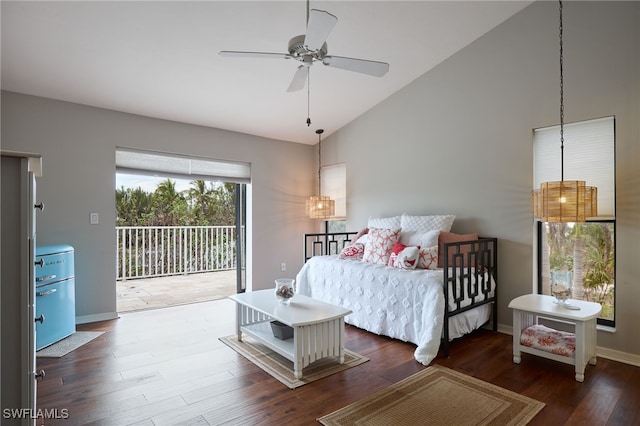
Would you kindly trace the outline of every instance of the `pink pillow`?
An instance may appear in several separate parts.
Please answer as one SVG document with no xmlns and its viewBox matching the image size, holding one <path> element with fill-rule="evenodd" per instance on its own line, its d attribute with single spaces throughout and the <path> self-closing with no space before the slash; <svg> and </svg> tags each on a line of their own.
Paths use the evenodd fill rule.
<svg viewBox="0 0 640 426">
<path fill-rule="evenodd" d="M 438 267 L 442 268 L 444 261 L 443 262 L 444 256 L 448 256 L 449 264 L 453 263 L 452 262 L 452 256 L 455 252 L 449 249 L 449 253 L 444 253 L 444 244 L 447 243 L 467 241 L 474 241 L 478 239 L 478 233 L 466 234 L 458 234 L 442 231 L 444 232 L 440 232 L 438 240 L 439 250 Z M 465 254 L 469 252 L 471 248 L 470 246 L 462 246 L 460 250 L 460 254 Z"/>
<path fill-rule="evenodd" d="M 356 244 L 354 243 L 359 242 L 360 238 L 361 238 L 367 234 L 369 230 L 368 228 L 365 228 L 361 230 L 350 240 L 351 244 Z"/>
<path fill-rule="evenodd" d="M 364 253 L 364 244 L 360 243 L 353 243 L 355 244 L 350 244 L 344 247 L 340 253 L 338 258 L 342 259 L 362 260 Z"/>
<path fill-rule="evenodd" d="M 398 241 L 400 229 L 369 228 L 368 237 L 365 247 L 363 262 L 376 264 L 387 265 L 393 245 Z"/>
<path fill-rule="evenodd" d="M 418 260 L 416 268 L 421 269 L 438 269 L 438 245 L 430 247 L 420 248 Z"/>
</svg>

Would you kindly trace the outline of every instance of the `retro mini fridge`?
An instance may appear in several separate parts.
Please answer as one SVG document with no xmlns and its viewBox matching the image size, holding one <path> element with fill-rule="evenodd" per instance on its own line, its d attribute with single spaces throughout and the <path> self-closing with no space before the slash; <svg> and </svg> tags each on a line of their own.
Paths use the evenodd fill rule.
<svg viewBox="0 0 640 426">
<path fill-rule="evenodd" d="M 74 248 L 69 245 L 51 245 L 36 247 L 35 276 L 36 346 L 37 351 L 75 333 L 75 287 L 74 264 Z"/>
</svg>

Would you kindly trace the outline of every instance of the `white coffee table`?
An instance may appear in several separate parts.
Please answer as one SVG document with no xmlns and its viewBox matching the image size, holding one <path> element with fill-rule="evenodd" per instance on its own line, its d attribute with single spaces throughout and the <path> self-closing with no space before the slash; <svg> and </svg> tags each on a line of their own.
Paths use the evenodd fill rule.
<svg viewBox="0 0 640 426">
<path fill-rule="evenodd" d="M 521 352 L 527 353 L 570 364 L 575 365 L 575 380 L 580 382 L 584 381 L 584 373 L 587 362 L 596 366 L 596 326 L 597 318 L 601 310 L 601 304 L 586 301 L 570 299 L 570 304 L 581 309 L 577 310 L 568 309 L 560 304 L 556 303 L 553 296 L 534 294 L 528 294 L 515 298 L 510 302 L 509 307 L 513 309 L 513 362 L 519 364 L 521 360 Z M 575 352 L 573 357 L 559 355 L 522 345 L 520 339 L 522 331 L 533 325 L 538 324 L 538 318 L 545 318 L 559 322 L 573 324 L 575 332 Z"/>
<path fill-rule="evenodd" d="M 293 361 L 295 378 L 302 378 L 302 369 L 318 359 L 327 357 L 336 356 L 340 363 L 344 363 L 344 316 L 349 315 L 352 311 L 298 294 L 292 298 L 289 305 L 284 305 L 278 302 L 272 289 L 268 289 L 237 294 L 229 297 L 236 302 L 236 329 L 238 340 L 241 341 L 243 332 L 252 337 L 286 358 Z M 270 324 L 274 319 L 293 328 L 293 339 L 283 340 L 274 337 Z"/>
</svg>

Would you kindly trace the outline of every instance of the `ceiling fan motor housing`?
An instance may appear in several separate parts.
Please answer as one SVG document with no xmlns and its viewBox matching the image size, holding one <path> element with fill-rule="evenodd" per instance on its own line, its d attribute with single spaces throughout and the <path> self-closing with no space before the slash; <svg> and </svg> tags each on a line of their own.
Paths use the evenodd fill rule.
<svg viewBox="0 0 640 426">
<path fill-rule="evenodd" d="M 294 58 L 302 62 L 310 64 L 313 60 L 317 60 L 321 61 L 326 55 L 328 50 L 326 41 L 319 50 L 315 51 L 309 50 L 304 44 L 305 39 L 305 35 L 299 35 L 292 38 L 289 42 L 288 53 Z"/>
</svg>

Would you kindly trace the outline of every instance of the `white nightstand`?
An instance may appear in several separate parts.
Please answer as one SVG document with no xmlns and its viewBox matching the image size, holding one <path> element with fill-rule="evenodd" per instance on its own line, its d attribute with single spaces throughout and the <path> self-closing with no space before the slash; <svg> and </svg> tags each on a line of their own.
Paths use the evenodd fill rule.
<svg viewBox="0 0 640 426">
<path fill-rule="evenodd" d="M 568 309 L 561 304 L 555 303 L 555 298 L 551 296 L 535 294 L 528 294 L 516 298 L 510 302 L 509 307 L 513 309 L 513 362 L 519 364 L 521 360 L 521 352 L 532 354 L 565 363 L 575 365 L 575 380 L 583 383 L 586 363 L 596 365 L 596 321 L 601 309 L 601 305 L 596 303 L 570 299 L 570 305 L 579 307 L 579 310 Z M 569 357 L 522 345 L 520 340 L 522 332 L 533 325 L 538 325 L 538 318 L 547 318 L 553 321 L 572 324 L 574 328 L 575 338 L 575 352 L 573 356 Z"/>
</svg>

